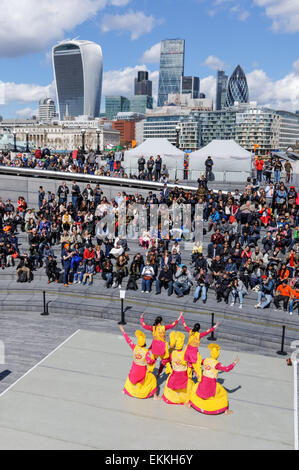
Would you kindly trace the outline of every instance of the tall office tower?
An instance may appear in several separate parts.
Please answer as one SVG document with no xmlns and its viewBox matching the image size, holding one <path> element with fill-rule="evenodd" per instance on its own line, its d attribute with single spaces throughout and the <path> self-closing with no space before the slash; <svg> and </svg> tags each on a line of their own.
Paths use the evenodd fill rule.
<svg viewBox="0 0 299 470">
<path fill-rule="evenodd" d="M 135 80 L 135 88 L 134 95 L 140 96 L 141 95 L 146 95 L 150 97 L 152 96 L 152 81 L 149 80 L 149 73 L 145 71 L 138 71 L 138 76 Z"/>
<path fill-rule="evenodd" d="M 125 97 L 121 96 L 107 96 L 105 97 L 106 107 L 106 118 L 111 120 L 116 118 L 116 117 L 119 112 L 123 112 L 130 111 L 130 100 Z"/>
<path fill-rule="evenodd" d="M 181 85 L 181 79 L 184 74 L 185 40 L 179 39 L 175 39 L 171 40 L 165 40 L 161 42 L 160 69 L 159 80 L 158 103 L 158 107 L 163 106 L 165 102 L 167 102 L 169 94 L 175 94 L 180 93 Z"/>
<path fill-rule="evenodd" d="M 103 63 L 102 56 L 102 48 L 97 44 L 89 41 L 79 40 L 73 40 L 69 41 L 64 41 L 55 46 L 52 51 L 54 74 L 56 87 L 59 117 L 62 121 L 68 109 L 69 116 L 77 116 L 86 115 L 92 117 L 99 117 L 101 100 Z"/>
<path fill-rule="evenodd" d="M 47 99 L 41 99 L 39 103 L 38 120 L 42 122 L 49 123 L 53 119 L 56 117 L 56 110 L 54 101 L 50 98 L 45 98 Z"/>
<path fill-rule="evenodd" d="M 186 76 L 182 76 L 181 79 L 181 94 L 192 94 L 191 98 L 194 99 L 198 99 L 200 95 L 200 81 L 199 77 Z"/>
<path fill-rule="evenodd" d="M 226 99 L 226 107 L 234 106 L 234 102 L 245 103 L 249 103 L 249 91 L 246 77 L 244 72 L 242 68 L 238 65 L 230 78 L 228 83 Z"/>
<path fill-rule="evenodd" d="M 220 110 L 224 107 L 225 107 L 227 91 L 228 81 L 228 77 L 225 73 L 225 72 L 221 70 L 217 72 L 217 81 L 216 102 L 216 110 Z"/>
</svg>

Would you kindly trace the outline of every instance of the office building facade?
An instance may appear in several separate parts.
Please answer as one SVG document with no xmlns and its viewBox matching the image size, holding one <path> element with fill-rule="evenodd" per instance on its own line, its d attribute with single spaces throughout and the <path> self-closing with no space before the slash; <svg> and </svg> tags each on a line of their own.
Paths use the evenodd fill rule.
<svg viewBox="0 0 299 470">
<path fill-rule="evenodd" d="M 198 99 L 200 96 L 200 81 L 199 77 L 187 76 L 182 76 L 181 79 L 181 89 L 180 93 L 182 94 L 186 94 L 190 95 L 191 93 L 191 98 L 194 99 Z"/>
<path fill-rule="evenodd" d="M 148 108 L 149 109 L 153 109 L 153 99 L 151 96 L 145 95 L 135 95 L 137 96 L 132 96 L 130 100 L 130 111 L 134 113 L 145 114 Z"/>
<path fill-rule="evenodd" d="M 299 139 L 299 114 L 285 111 L 277 111 L 276 114 L 278 114 L 280 118 L 279 129 L 279 150 L 287 150 L 288 148 L 292 148 L 296 147 L 296 144 Z"/>
<path fill-rule="evenodd" d="M 121 96 L 107 96 L 105 97 L 106 107 L 106 118 L 111 120 L 116 118 L 117 114 L 120 112 L 125 112 L 130 111 L 130 100 L 125 97 Z"/>
<path fill-rule="evenodd" d="M 171 94 L 180 93 L 181 85 L 181 79 L 184 74 L 185 41 L 180 39 L 174 39 L 172 40 L 165 40 L 161 42 L 160 68 L 158 98 L 158 107 L 162 107 L 166 101 L 167 103 L 168 95 Z"/>
<path fill-rule="evenodd" d="M 216 110 L 220 110 L 224 107 L 225 107 L 227 91 L 228 81 L 228 77 L 225 73 L 225 72 L 221 70 L 217 72 L 217 79 L 216 100 Z"/>
<path fill-rule="evenodd" d="M 149 73 L 146 71 L 138 71 L 138 76 L 135 80 L 134 95 L 138 96 L 143 95 L 152 97 L 152 81 L 149 80 Z"/>
<path fill-rule="evenodd" d="M 66 115 L 74 117 L 83 115 L 93 117 L 99 117 L 100 111 L 102 88 L 102 79 L 103 67 L 102 48 L 97 44 L 89 41 L 75 40 L 70 41 L 63 41 L 53 48 L 52 55 L 54 73 L 56 88 L 59 118 L 63 120 Z"/>
<path fill-rule="evenodd" d="M 54 101 L 50 98 L 48 98 L 40 100 L 39 105 L 38 119 L 40 122 L 49 123 L 56 117 L 56 109 Z"/>
</svg>

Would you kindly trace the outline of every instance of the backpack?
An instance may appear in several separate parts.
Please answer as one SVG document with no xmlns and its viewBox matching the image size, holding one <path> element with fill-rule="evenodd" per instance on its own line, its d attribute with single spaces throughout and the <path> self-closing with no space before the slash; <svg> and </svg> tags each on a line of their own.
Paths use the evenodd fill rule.
<svg viewBox="0 0 299 470">
<path fill-rule="evenodd" d="M 22 271 L 19 275 L 19 282 L 23 283 L 27 282 L 27 276 L 26 272 Z"/>
</svg>

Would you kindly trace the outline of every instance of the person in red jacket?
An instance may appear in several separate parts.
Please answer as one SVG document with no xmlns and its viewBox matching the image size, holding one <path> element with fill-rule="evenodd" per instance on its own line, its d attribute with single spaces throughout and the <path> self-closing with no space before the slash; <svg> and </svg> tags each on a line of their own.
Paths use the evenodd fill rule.
<svg viewBox="0 0 299 470">
<path fill-rule="evenodd" d="M 42 155 L 41 148 L 39 147 L 35 152 L 35 158 L 40 159 L 41 159 Z"/>
<path fill-rule="evenodd" d="M 262 176 L 264 164 L 264 162 L 261 157 L 262 156 L 259 156 L 255 163 L 257 171 L 257 178 L 260 183 L 262 180 Z"/>
<path fill-rule="evenodd" d="M 88 260 L 94 260 L 95 258 L 95 252 L 92 246 L 90 246 L 84 250 L 83 258 L 84 262 L 84 264 L 86 264 Z"/>
</svg>

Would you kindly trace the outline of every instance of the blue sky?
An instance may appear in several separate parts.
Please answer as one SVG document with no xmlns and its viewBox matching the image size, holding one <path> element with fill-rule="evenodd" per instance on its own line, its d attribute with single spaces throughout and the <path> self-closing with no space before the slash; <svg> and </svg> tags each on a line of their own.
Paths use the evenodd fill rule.
<svg viewBox="0 0 299 470">
<path fill-rule="evenodd" d="M 2 11 L 7 11 L 0 19 L 0 115 L 5 117 L 30 116 L 37 107 L 38 100 L 49 95 L 54 97 L 53 74 L 50 55 L 51 47 L 60 39 L 78 37 L 98 42 L 102 46 L 104 61 L 104 75 L 103 94 L 122 94 L 129 96 L 133 90 L 133 81 L 138 69 L 148 68 L 152 75 L 155 94 L 157 90 L 159 63 L 159 43 L 162 39 L 179 37 L 186 39 L 185 74 L 201 76 L 202 89 L 208 96 L 215 97 L 215 76 L 217 67 L 222 67 L 229 75 L 237 64 L 241 65 L 247 75 L 250 89 L 250 99 L 257 100 L 259 104 L 276 108 L 294 110 L 299 109 L 299 52 L 298 48 L 299 26 L 299 0 L 291 0 L 51 0 L 51 4 L 46 0 L 1 0 Z"/>
</svg>

